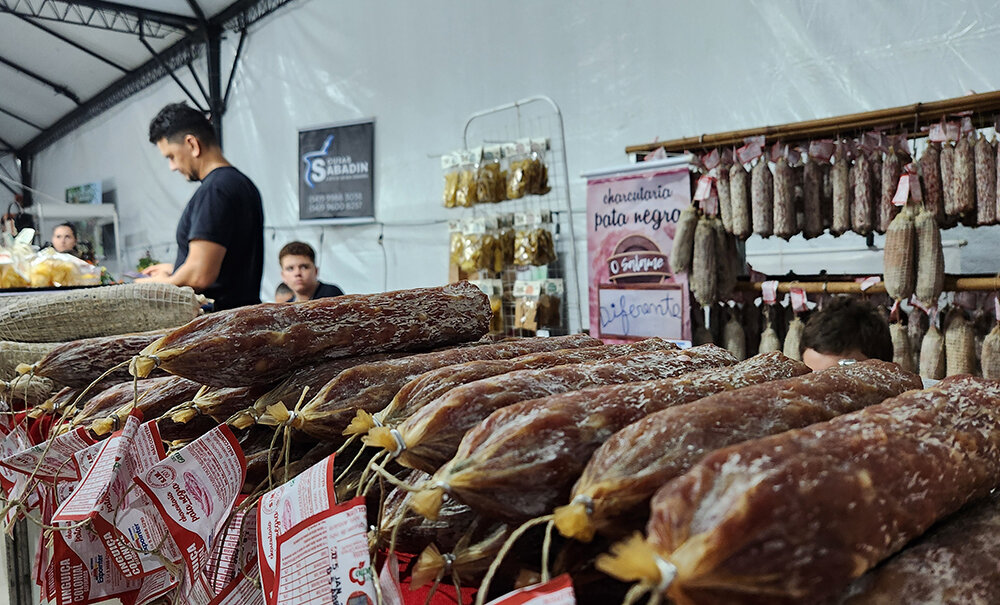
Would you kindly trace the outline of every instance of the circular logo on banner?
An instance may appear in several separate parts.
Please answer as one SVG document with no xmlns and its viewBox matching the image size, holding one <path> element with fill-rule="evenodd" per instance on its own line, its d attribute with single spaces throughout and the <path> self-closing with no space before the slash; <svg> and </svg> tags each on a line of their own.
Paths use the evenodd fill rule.
<svg viewBox="0 0 1000 605">
<path fill-rule="evenodd" d="M 654 241 L 643 235 L 629 235 L 622 239 L 616 246 L 612 255 L 608 257 L 609 279 L 616 284 L 659 283 L 670 277 L 668 262 L 668 256 L 662 253 Z"/>
<path fill-rule="evenodd" d="M 153 468 L 146 474 L 146 480 L 149 485 L 155 488 L 162 488 L 173 483 L 176 478 L 176 471 L 171 467 L 165 466 L 163 467 Z"/>
</svg>

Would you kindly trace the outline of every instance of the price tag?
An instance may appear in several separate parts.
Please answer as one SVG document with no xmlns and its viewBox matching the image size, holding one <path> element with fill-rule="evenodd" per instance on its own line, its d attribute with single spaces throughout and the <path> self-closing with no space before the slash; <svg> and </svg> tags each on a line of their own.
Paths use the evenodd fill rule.
<svg viewBox="0 0 1000 605">
<path fill-rule="evenodd" d="M 808 311 L 807 298 L 806 293 L 802 288 L 790 288 L 790 296 L 793 312 L 800 313 Z"/>
<path fill-rule="evenodd" d="M 949 121 L 944 124 L 944 128 L 945 136 L 946 141 L 957 141 L 960 135 L 960 124 L 957 122 Z"/>
<path fill-rule="evenodd" d="M 808 155 L 818 160 L 827 161 L 831 158 L 834 152 L 834 142 L 830 139 L 825 139 L 821 140 L 816 140 L 809 143 Z"/>
<path fill-rule="evenodd" d="M 928 308 L 919 301 L 915 295 L 911 297 L 910 301 L 911 306 L 921 310 L 926 314 L 928 314 Z"/>
<path fill-rule="evenodd" d="M 761 283 L 762 295 L 763 301 L 767 304 L 775 304 L 777 300 L 777 291 L 779 283 L 777 280 L 769 280 Z"/>
<path fill-rule="evenodd" d="M 909 174 L 903 173 L 899 179 L 897 189 L 892 200 L 893 205 L 901 207 L 904 206 L 910 197 L 910 180 L 911 178 Z"/>
<path fill-rule="evenodd" d="M 720 161 L 720 154 L 718 149 L 716 148 L 702 157 L 702 164 L 707 170 L 711 170 L 715 168 L 719 165 Z"/>
<path fill-rule="evenodd" d="M 861 281 L 860 286 L 861 291 L 864 292 L 871 288 L 873 286 L 881 282 L 881 276 L 870 276 Z"/>
<path fill-rule="evenodd" d="M 711 196 L 715 181 L 714 177 L 706 174 L 701 176 L 698 180 L 696 190 L 694 196 L 694 201 L 702 201 L 707 200 Z"/>
<path fill-rule="evenodd" d="M 931 125 L 928 134 L 928 138 L 930 142 L 943 142 L 947 140 L 944 124 L 942 123 L 936 123 Z"/>
<path fill-rule="evenodd" d="M 575 605 L 576 601 L 571 579 L 568 574 L 563 574 L 545 583 L 523 588 L 515 591 L 490 602 L 486 605 Z"/>
</svg>

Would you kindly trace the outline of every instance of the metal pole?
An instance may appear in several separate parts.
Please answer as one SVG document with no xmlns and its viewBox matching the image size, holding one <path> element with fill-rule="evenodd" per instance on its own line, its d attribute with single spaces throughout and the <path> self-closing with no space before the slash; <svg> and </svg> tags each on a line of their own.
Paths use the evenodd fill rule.
<svg viewBox="0 0 1000 605">
<path fill-rule="evenodd" d="M 211 115 L 211 120 L 215 128 L 220 149 L 223 145 L 223 136 L 222 119 L 225 109 L 223 103 L 221 75 L 221 46 L 222 28 L 217 25 L 211 25 L 206 29 L 207 41 L 207 59 L 209 94 L 209 108 Z"/>
</svg>

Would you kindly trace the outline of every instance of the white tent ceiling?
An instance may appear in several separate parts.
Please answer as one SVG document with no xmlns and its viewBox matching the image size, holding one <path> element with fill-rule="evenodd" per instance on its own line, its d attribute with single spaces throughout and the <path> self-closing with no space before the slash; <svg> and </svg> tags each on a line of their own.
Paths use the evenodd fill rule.
<svg viewBox="0 0 1000 605">
<path fill-rule="evenodd" d="M 202 36 L 201 26 L 232 7 L 260 4 L 243 0 L 126 0 L 117 3 L 99 0 L 0 0 L 0 154 L 20 150 L 41 133 L 131 72 L 156 59 L 143 42 L 159 55 L 189 35 Z M 198 89 L 191 91 L 206 106 Z"/>
</svg>

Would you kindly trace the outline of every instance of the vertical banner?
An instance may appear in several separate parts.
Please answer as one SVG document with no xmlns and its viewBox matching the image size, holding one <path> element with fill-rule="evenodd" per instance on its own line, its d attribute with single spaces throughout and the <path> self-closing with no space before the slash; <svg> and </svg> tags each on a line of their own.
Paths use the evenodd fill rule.
<svg viewBox="0 0 1000 605">
<path fill-rule="evenodd" d="M 299 220 L 311 220 L 322 219 L 344 222 L 374 221 L 374 119 L 363 120 L 298 131 L 299 155 L 298 164 L 299 186 Z"/>
<path fill-rule="evenodd" d="M 669 265 L 669 257 L 676 227 L 681 211 L 691 203 L 690 176 L 686 162 L 679 165 L 675 159 L 669 166 L 654 165 L 642 170 L 631 169 L 587 175 L 589 302 L 591 334 L 607 341 L 624 341 L 655 336 L 672 340 L 690 340 L 690 322 L 686 275 L 672 276 Z"/>
</svg>

